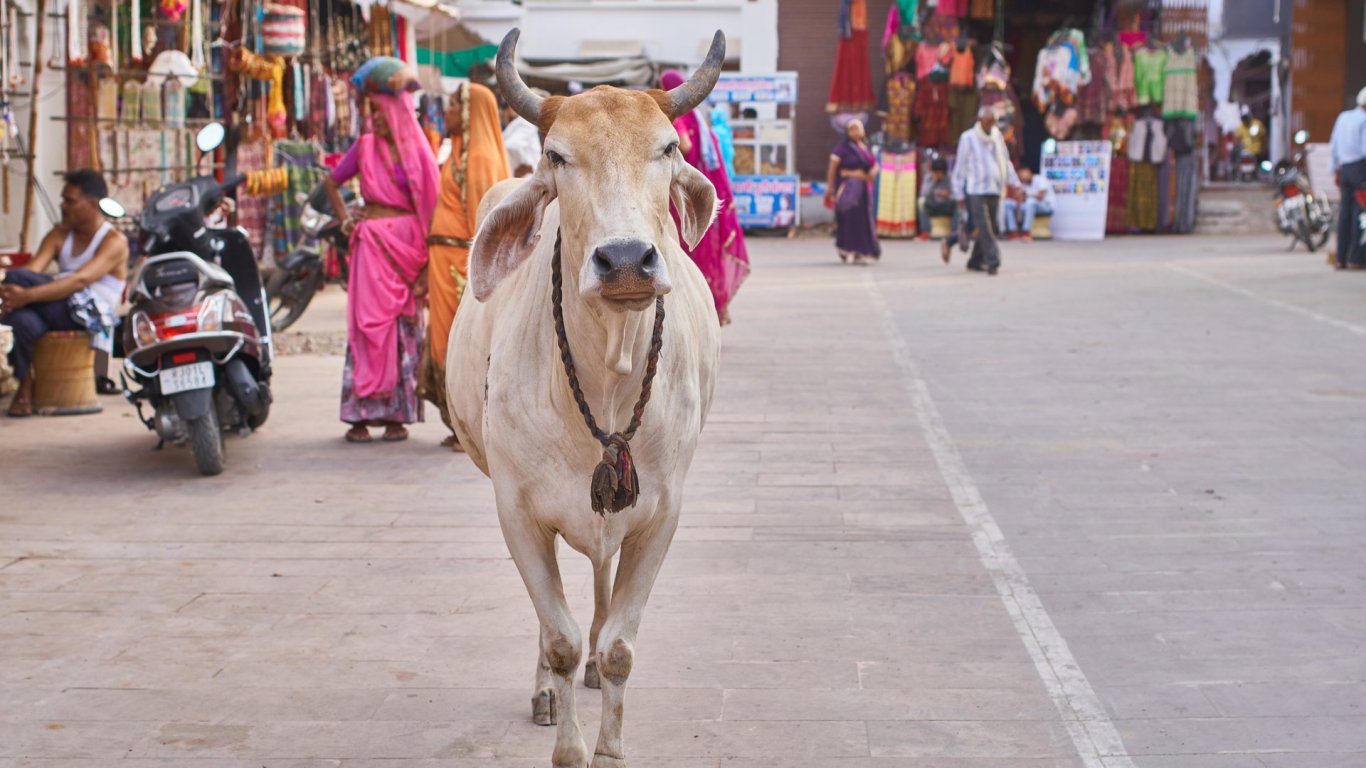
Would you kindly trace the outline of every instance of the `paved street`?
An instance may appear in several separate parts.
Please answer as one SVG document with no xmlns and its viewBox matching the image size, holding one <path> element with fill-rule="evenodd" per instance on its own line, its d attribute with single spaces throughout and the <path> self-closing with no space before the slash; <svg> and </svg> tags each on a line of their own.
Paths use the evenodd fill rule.
<svg viewBox="0 0 1366 768">
<path fill-rule="evenodd" d="M 727 330 L 718 398 L 694 466 L 682 525 L 645 617 L 627 697 L 626 744 L 633 768 L 1351 768 L 1366 765 L 1366 479 L 1357 463 L 1366 452 L 1366 276 L 1334 272 L 1277 238 L 1123 238 L 1099 244 L 1007 244 L 1003 272 L 993 279 L 939 264 L 936 245 L 891 243 L 877 268 L 841 267 L 828 240 L 751 240 L 755 273 L 740 294 Z M 440 451 L 436 414 L 403 445 L 345 445 L 336 413 L 341 358 L 303 353 L 281 359 L 272 421 L 248 440 L 229 439 L 227 472 L 198 479 L 186 451 L 151 452 L 154 440 L 115 397 L 96 418 L 0 420 L 0 766 L 518 768 L 548 765 L 554 733 L 529 721 L 536 634 L 533 611 L 499 534 L 489 484 L 467 459 Z M 566 580 L 581 626 L 591 618 L 591 574 L 580 556 L 565 550 Z M 578 687 L 590 745 L 598 724 L 599 694 Z"/>
</svg>

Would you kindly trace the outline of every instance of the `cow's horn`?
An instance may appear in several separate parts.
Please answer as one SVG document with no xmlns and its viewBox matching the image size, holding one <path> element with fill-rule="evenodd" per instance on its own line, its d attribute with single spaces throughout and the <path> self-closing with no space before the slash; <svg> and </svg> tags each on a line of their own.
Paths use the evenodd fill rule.
<svg viewBox="0 0 1366 768">
<path fill-rule="evenodd" d="M 539 125 L 543 99 L 532 92 L 519 76 L 514 64 L 514 53 L 521 31 L 515 27 L 505 36 L 500 45 L 496 62 L 497 85 L 506 103 L 525 119 L 535 125 Z"/>
<path fill-rule="evenodd" d="M 719 77 L 725 56 L 725 36 L 719 29 L 715 34 L 706 58 L 702 64 L 685 83 L 667 92 L 669 106 L 668 113 L 670 118 L 674 119 L 691 111 L 703 102 L 713 89 Z"/>
</svg>

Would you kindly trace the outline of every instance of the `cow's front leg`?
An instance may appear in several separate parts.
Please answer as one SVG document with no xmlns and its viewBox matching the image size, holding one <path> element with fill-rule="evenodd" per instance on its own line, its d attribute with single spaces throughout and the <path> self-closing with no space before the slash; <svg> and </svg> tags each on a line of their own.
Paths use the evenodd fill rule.
<svg viewBox="0 0 1366 768">
<path fill-rule="evenodd" d="M 556 741 L 552 757 L 553 768 L 584 768 L 588 761 L 587 751 L 577 719 L 572 682 L 582 657 L 582 639 L 565 599 L 556 556 L 554 534 L 522 520 L 515 514 L 510 516 L 500 515 L 506 542 L 531 597 L 540 622 L 540 657 L 538 665 L 537 686 L 532 698 L 533 718 L 540 724 L 557 724 Z M 549 718 L 537 717 L 543 707 Z"/>
<path fill-rule="evenodd" d="M 677 524 L 677 508 L 658 517 L 659 524 L 623 542 L 612 596 L 610 612 L 599 639 L 596 658 L 603 700 L 600 730 L 591 768 L 624 768 L 626 764 L 622 731 L 625 686 L 633 666 L 634 646 L 643 612 L 657 575 L 672 540 Z"/>
<path fill-rule="evenodd" d="M 595 607 L 590 633 L 589 652 L 585 665 L 584 683 L 586 687 L 595 689 L 600 688 L 600 678 L 597 666 L 597 653 L 599 636 L 609 614 L 612 590 L 611 581 L 611 557 L 594 569 L 594 585 Z"/>
</svg>

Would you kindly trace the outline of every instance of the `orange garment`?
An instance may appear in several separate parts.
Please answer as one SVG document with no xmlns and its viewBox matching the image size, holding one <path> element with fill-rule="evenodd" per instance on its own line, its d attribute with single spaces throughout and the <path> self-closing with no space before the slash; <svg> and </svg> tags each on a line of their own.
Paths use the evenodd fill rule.
<svg viewBox="0 0 1366 768">
<path fill-rule="evenodd" d="M 472 241 L 475 233 L 475 214 L 485 194 L 494 184 L 510 177 L 498 115 L 497 103 L 492 91 L 482 85 L 470 83 L 463 86 L 456 98 L 461 98 L 464 117 L 461 135 L 451 137 L 451 154 L 442 169 L 440 194 L 430 234 L 437 238 L 450 238 L 467 242 Z M 450 328 L 458 308 L 467 278 L 469 247 L 433 243 L 429 249 L 429 348 L 431 360 L 440 373 L 440 387 L 444 391 L 444 372 Z"/>
<path fill-rule="evenodd" d="M 972 88 L 975 84 L 975 65 L 973 53 L 970 47 L 960 52 L 955 47 L 950 67 L 950 75 L 949 82 L 951 86 L 965 87 Z"/>
</svg>

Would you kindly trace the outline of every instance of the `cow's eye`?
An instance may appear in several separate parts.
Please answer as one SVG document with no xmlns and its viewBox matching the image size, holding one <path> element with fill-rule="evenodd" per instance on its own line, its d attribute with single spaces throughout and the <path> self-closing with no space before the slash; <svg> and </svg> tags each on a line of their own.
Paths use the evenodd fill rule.
<svg viewBox="0 0 1366 768">
<path fill-rule="evenodd" d="M 666 146 L 664 150 L 664 157 L 673 157 L 677 150 L 679 146 L 677 142 L 673 142 Z"/>
<path fill-rule="evenodd" d="M 566 161 L 560 154 L 552 150 L 547 150 L 546 155 L 554 168 L 562 167 Z"/>
</svg>

